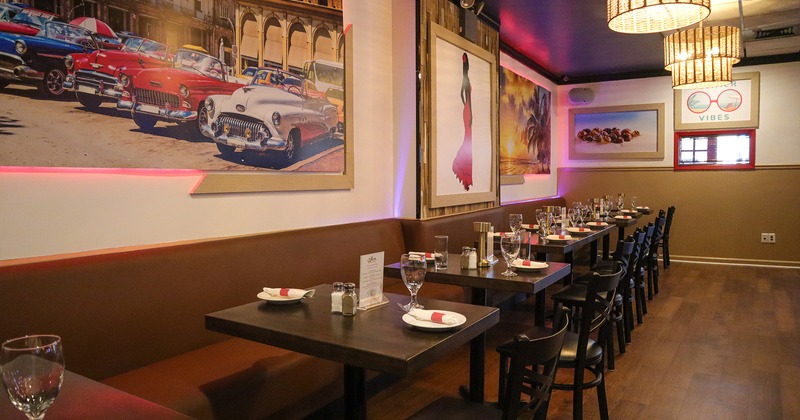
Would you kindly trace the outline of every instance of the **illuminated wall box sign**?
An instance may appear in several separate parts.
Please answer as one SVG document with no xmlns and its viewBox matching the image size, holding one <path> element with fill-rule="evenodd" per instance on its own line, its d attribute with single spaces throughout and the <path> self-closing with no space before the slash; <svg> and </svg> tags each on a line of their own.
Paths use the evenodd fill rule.
<svg viewBox="0 0 800 420">
<path fill-rule="evenodd" d="M 760 74 L 757 72 L 734 74 L 732 84 L 711 88 L 674 90 L 674 104 L 675 130 L 717 129 L 732 128 L 757 128 L 759 124 L 759 96 Z"/>
</svg>

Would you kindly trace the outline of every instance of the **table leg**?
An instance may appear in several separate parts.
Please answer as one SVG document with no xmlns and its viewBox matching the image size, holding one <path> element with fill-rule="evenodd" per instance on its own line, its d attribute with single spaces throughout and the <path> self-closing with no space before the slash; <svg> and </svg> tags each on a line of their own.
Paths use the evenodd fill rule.
<svg viewBox="0 0 800 420">
<path fill-rule="evenodd" d="M 345 419 L 359 419 L 357 420 L 367 419 L 365 384 L 365 372 L 363 368 L 358 367 L 347 364 L 344 364 L 344 392 L 345 414 Z"/>
<path fill-rule="evenodd" d="M 564 277 L 563 282 L 564 285 L 568 285 L 572 283 L 572 277 L 573 271 L 572 267 L 573 261 L 573 253 L 574 252 L 570 251 L 564 254 L 564 261 L 565 263 L 570 265 L 570 270 L 568 275 Z"/>
<path fill-rule="evenodd" d="M 608 260 L 610 257 L 610 234 L 607 234 L 603 236 L 603 260 Z"/>
<path fill-rule="evenodd" d="M 594 267 L 597 263 L 598 244 L 597 240 L 595 240 L 590 243 L 590 267 Z"/>
<path fill-rule="evenodd" d="M 623 226 L 619 226 L 618 231 L 618 241 L 623 241 L 625 238 L 625 227 Z"/>
<path fill-rule="evenodd" d="M 470 341 L 470 372 L 469 395 L 469 400 L 473 402 L 483 403 L 484 399 L 485 375 L 485 358 L 486 336 L 484 332 Z M 487 300 L 486 289 L 472 287 L 471 303 L 476 305 L 487 306 Z"/>
<path fill-rule="evenodd" d="M 535 294 L 535 302 L 534 317 L 535 325 L 541 327 L 545 326 L 546 313 L 545 309 L 546 303 L 546 289 L 543 289 Z"/>
</svg>

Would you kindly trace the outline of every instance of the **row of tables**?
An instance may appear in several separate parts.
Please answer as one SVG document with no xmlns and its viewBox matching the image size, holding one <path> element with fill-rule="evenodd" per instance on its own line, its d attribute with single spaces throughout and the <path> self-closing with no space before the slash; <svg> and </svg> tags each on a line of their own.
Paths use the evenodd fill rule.
<svg viewBox="0 0 800 420">
<path fill-rule="evenodd" d="M 544 241 L 534 235 L 530 244 L 530 251 L 545 259 L 554 254 L 562 255 L 564 262 L 548 261 L 548 267 L 540 271 L 518 271 L 515 277 L 501 276 L 506 266 L 503 262 L 475 270 L 463 270 L 456 264 L 449 264 L 448 269 L 436 270 L 431 263 L 426 274 L 426 281 L 468 287 L 470 304 L 421 298 L 421 302 L 428 308 L 458 312 L 466 316 L 467 322 L 456 329 L 432 333 L 409 328 L 401 319 L 403 313 L 396 303 L 407 302 L 409 296 L 386 293 L 390 304 L 358 313 L 355 317 L 331 316 L 329 300 L 323 298 L 305 299 L 301 305 L 276 306 L 263 302 L 256 302 L 205 315 L 205 326 L 210 330 L 342 363 L 344 368 L 344 389 L 345 417 L 349 419 L 366 419 L 367 412 L 365 369 L 401 376 L 408 376 L 435 362 L 448 353 L 470 342 L 469 400 L 479 402 L 484 401 L 486 331 L 499 322 L 499 309 L 487 305 L 487 289 L 535 294 L 534 322 L 538 327 L 545 324 L 546 288 L 570 277 L 573 252 L 588 245 L 593 261 L 597 258 L 598 240 L 602 239 L 604 258 L 608 258 L 610 234 L 616 226 L 620 238 L 624 238 L 626 228 L 638 223 L 639 217 L 625 220 L 616 219 L 607 226 L 582 236 L 576 236 L 571 240 L 559 243 Z M 401 278 L 399 263 L 392 263 L 383 268 L 385 277 Z M 330 295 L 331 285 L 315 286 L 318 296 Z M 458 262 L 459 254 L 449 254 L 449 261 Z"/>
</svg>

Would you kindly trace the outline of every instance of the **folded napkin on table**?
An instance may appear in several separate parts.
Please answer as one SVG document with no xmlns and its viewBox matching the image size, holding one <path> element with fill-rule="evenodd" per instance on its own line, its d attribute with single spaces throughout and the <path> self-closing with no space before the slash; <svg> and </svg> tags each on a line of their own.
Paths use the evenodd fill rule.
<svg viewBox="0 0 800 420">
<path fill-rule="evenodd" d="M 578 232 L 584 232 L 591 231 L 591 229 L 588 229 L 580 227 L 581 228 L 572 228 Z"/>
<path fill-rule="evenodd" d="M 441 324 L 450 325 L 454 325 L 459 321 L 453 316 L 438 311 L 432 310 L 426 310 L 413 308 L 407 313 L 416 319 L 422 321 L 428 321 Z"/>
<path fill-rule="evenodd" d="M 285 297 L 298 299 L 301 298 L 309 298 L 313 296 L 315 292 L 315 289 L 307 290 L 303 289 L 287 288 L 270 288 L 264 287 L 263 291 L 271 296 L 278 297 Z"/>
<path fill-rule="evenodd" d="M 538 229 L 539 226 L 536 224 L 521 224 L 521 227 L 525 229 Z"/>
<path fill-rule="evenodd" d="M 541 264 L 537 261 L 533 261 L 526 259 L 524 260 L 520 260 L 520 265 L 523 266 L 531 266 L 535 264 L 536 265 Z"/>
<path fill-rule="evenodd" d="M 433 259 L 435 254 L 434 253 L 418 252 L 412 252 L 414 251 L 407 253 L 410 255 L 414 255 L 423 257 L 427 259 Z"/>
</svg>

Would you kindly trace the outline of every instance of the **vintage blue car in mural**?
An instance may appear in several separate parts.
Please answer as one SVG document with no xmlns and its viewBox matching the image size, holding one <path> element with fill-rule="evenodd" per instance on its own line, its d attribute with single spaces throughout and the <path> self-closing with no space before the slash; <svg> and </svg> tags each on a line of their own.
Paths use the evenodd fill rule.
<svg viewBox="0 0 800 420">
<path fill-rule="evenodd" d="M 40 92 L 52 96 L 60 96 L 64 91 L 63 83 L 67 72 L 63 59 L 69 54 L 89 52 L 98 48 L 96 41 L 87 29 L 61 22 L 49 21 L 44 24 L 43 29 L 35 36 L 7 33 L 0 33 L 0 88 L 12 83 L 19 84 L 34 84 Z"/>
<path fill-rule="evenodd" d="M 338 122 L 338 109 L 318 92 L 311 94 L 303 89 L 304 83 L 297 85 L 264 84 L 260 83 L 278 75 L 275 69 L 261 68 L 256 73 L 251 84 L 237 90 L 231 95 L 213 95 L 206 99 L 205 107 L 208 117 L 206 125 L 201 126 L 202 134 L 214 139 L 222 156 L 229 159 L 237 149 L 248 153 L 263 154 L 277 154 L 287 163 L 295 161 L 299 150 L 303 147 L 317 141 L 331 138 L 336 133 Z"/>
</svg>

